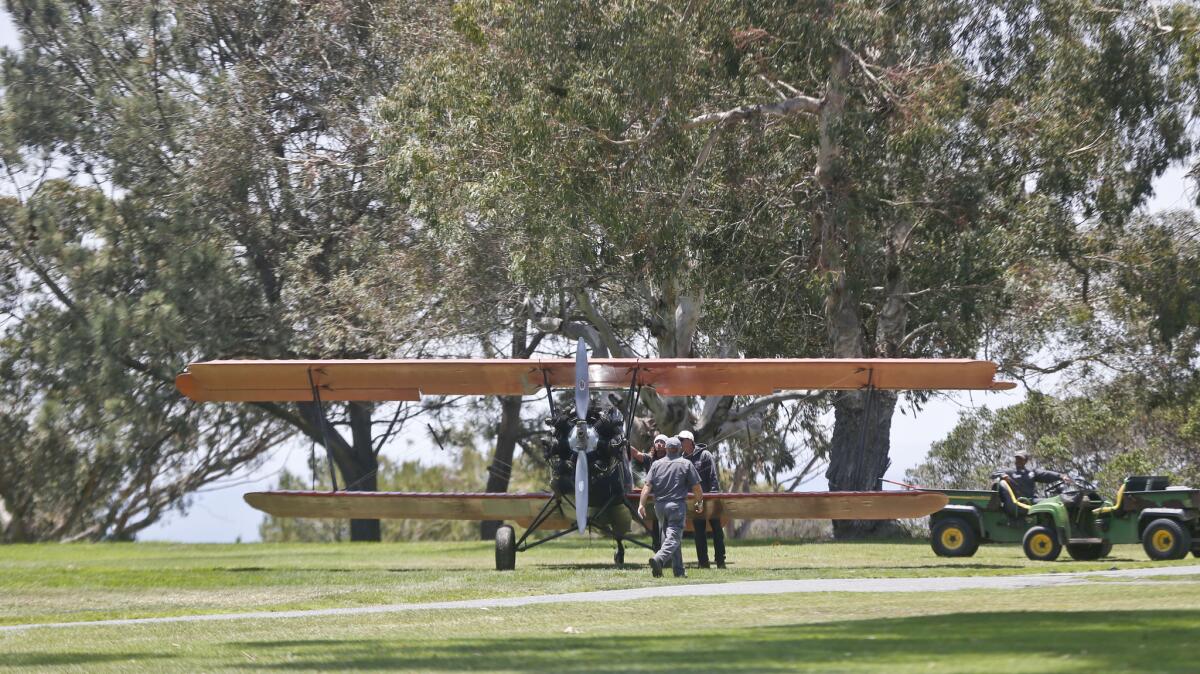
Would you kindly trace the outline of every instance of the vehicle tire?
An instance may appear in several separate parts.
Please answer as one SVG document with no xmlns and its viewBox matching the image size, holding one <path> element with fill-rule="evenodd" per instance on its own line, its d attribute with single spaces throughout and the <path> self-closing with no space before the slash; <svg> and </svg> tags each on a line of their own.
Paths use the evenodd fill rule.
<svg viewBox="0 0 1200 674">
<path fill-rule="evenodd" d="M 957 517 L 948 517 L 937 522 L 931 529 L 931 547 L 937 556 L 948 557 L 969 557 L 975 554 L 979 546 L 979 538 L 972 527 L 964 519 Z"/>
<path fill-rule="evenodd" d="M 1183 559 L 1192 546 L 1192 535 L 1178 523 L 1171 519 L 1161 518 L 1152 521 L 1145 529 L 1142 536 L 1143 548 L 1150 559 L 1156 561 Z"/>
<path fill-rule="evenodd" d="M 516 553 L 515 536 L 513 528 L 508 525 L 502 525 L 497 529 L 495 545 L 496 553 L 496 569 L 501 571 L 514 569 Z"/>
<path fill-rule="evenodd" d="M 1085 543 L 1081 544 L 1066 544 L 1068 555 L 1073 559 L 1079 561 L 1093 561 L 1101 558 L 1107 555 L 1111 550 L 1111 543 Z"/>
<path fill-rule="evenodd" d="M 1054 561 L 1061 554 L 1062 546 L 1054 530 L 1045 526 L 1039 525 L 1031 528 L 1025 533 L 1022 543 L 1023 549 L 1028 559 L 1035 561 Z"/>
</svg>

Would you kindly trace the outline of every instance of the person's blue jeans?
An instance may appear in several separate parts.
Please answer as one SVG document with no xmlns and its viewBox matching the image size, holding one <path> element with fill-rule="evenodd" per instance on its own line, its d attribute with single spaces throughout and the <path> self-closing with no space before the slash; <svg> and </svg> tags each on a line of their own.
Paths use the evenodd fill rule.
<svg viewBox="0 0 1200 674">
<path fill-rule="evenodd" d="M 684 570 L 681 545 L 686 516 L 686 502 L 681 501 L 667 502 L 660 502 L 656 501 L 654 505 L 661 537 L 661 546 L 654 556 L 657 561 L 665 567 L 669 559 L 675 576 L 684 575 Z"/>
</svg>

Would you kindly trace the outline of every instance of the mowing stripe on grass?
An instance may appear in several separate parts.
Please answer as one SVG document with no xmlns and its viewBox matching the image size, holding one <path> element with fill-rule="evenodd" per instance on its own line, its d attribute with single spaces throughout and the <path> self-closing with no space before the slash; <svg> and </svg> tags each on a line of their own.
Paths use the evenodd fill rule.
<svg viewBox="0 0 1200 674">
<path fill-rule="evenodd" d="M 1082 584 L 1095 579 L 1114 578 L 1142 579 L 1152 577 L 1200 575 L 1200 565 L 1190 565 L 1119 570 L 1011 576 L 824 579 L 745 581 L 723 583 L 677 584 L 628 589 L 452 601 L 396 604 L 357 607 L 213 614 L 150 618 L 121 619 L 0 626 L 0 633 L 33 629 L 240 620 L 249 620 L 359 615 L 426 610 L 510 608 L 540 604 L 631 601 L 652 598 L 737 595 L 759 595 L 845 592 L 868 593 L 933 592 L 965 590 L 1004 590 Z"/>
</svg>

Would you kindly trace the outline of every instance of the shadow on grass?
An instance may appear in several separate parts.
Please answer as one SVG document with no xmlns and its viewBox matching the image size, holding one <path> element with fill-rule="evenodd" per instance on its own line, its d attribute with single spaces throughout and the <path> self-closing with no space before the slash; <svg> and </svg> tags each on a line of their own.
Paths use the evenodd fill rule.
<svg viewBox="0 0 1200 674">
<path fill-rule="evenodd" d="M 96 665 L 121 661 L 135 664 L 139 662 L 159 660 L 174 657 L 170 655 L 158 653 L 106 653 L 72 652 L 46 653 L 29 652 L 0 654 L 0 667 L 59 667 Z"/>
<path fill-rule="evenodd" d="M 643 567 L 650 568 L 644 564 L 632 564 L 627 562 L 619 566 L 612 562 L 600 563 L 583 562 L 579 563 L 549 563 L 541 564 L 534 562 L 530 562 L 527 566 L 548 570 L 585 570 L 602 569 L 607 570 L 630 569 Z"/>
<path fill-rule="evenodd" d="M 873 572 L 897 570 L 915 570 L 925 572 L 940 570 L 955 571 L 966 569 L 1026 569 L 1025 565 L 1015 564 L 990 564 L 978 563 L 949 565 L 932 563 L 928 565 L 883 565 L 859 566 L 843 565 L 836 567 L 835 571 L 852 571 L 859 570 Z M 832 567 L 818 566 L 790 566 L 760 567 L 747 567 L 747 570 L 758 571 L 783 572 L 797 572 L 808 571 L 825 572 L 830 571 Z M 737 562 L 726 562 L 730 567 L 734 567 Z"/>
<path fill-rule="evenodd" d="M 727 538 L 728 544 L 738 547 L 771 547 L 775 546 L 788 547 L 819 546 L 831 545 L 846 546 L 896 545 L 907 546 L 921 546 L 928 547 L 929 543 L 927 538 L 907 538 L 852 540 L 842 541 L 827 539 L 776 539 L 772 538 L 750 539 L 731 539 Z"/>
<path fill-rule="evenodd" d="M 619 672 L 633 669 L 673 671 L 696 664 L 701 649 L 705 670 L 727 672 L 794 670 L 802 667 L 822 672 L 847 666 L 892 669 L 938 664 L 946 671 L 986 670 L 990 667 L 1042 661 L 1054 672 L 1145 671 L 1148 661 L 1155 672 L 1194 672 L 1195 666 L 1188 637 L 1200 622 L 1200 610 L 1144 611 L 1119 612 L 1039 612 L 964 613 L 906 618 L 862 620 L 658 635 L 648 638 L 601 634 L 562 634 L 539 637 L 443 640 L 371 639 L 338 641 L 238 642 L 227 645 L 258 652 L 265 660 L 287 657 L 288 661 L 259 665 L 266 668 L 308 670 L 386 670 L 399 668 L 428 671 L 495 670 L 597 672 Z"/>
</svg>

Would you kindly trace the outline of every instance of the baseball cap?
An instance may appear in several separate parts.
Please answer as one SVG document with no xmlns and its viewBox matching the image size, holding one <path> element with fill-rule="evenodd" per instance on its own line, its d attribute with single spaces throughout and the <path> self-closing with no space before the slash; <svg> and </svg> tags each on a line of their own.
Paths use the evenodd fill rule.
<svg viewBox="0 0 1200 674">
<path fill-rule="evenodd" d="M 690 440 L 694 442 L 694 436 L 692 432 L 688 430 L 685 430 L 678 433 L 677 437 L 681 440 L 685 439 Z"/>
<path fill-rule="evenodd" d="M 666 448 L 669 450 L 679 450 L 683 447 L 678 437 L 670 437 L 666 442 Z"/>
<path fill-rule="evenodd" d="M 1024 450 L 1019 450 L 1013 453 L 1014 458 L 1020 458 L 1028 460 L 1029 456 L 1028 452 Z"/>
<path fill-rule="evenodd" d="M 655 436 L 652 443 L 663 442 L 668 442 L 668 436 L 660 433 Z"/>
</svg>

